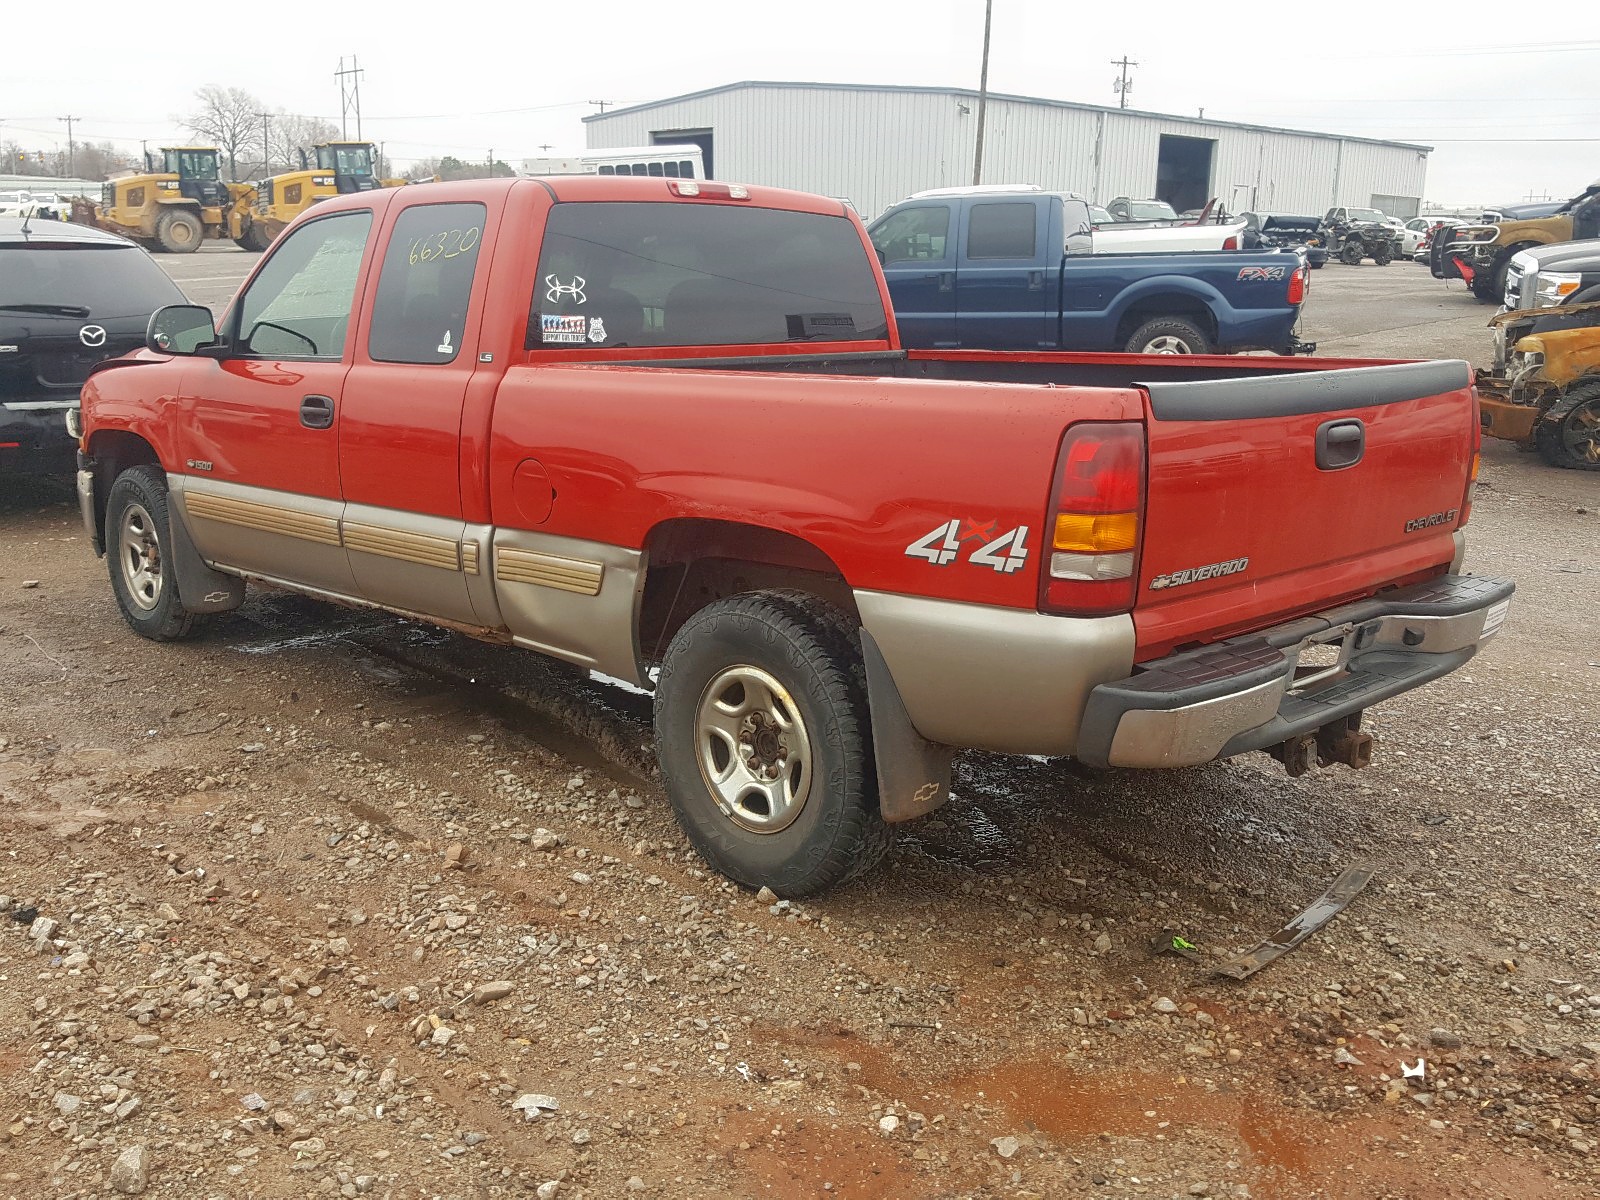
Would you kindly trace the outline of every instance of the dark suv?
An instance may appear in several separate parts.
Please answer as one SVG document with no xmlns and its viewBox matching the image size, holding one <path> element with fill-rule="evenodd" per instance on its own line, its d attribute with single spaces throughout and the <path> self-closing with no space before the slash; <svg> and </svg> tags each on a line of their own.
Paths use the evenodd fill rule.
<svg viewBox="0 0 1600 1200">
<path fill-rule="evenodd" d="M 77 406 L 81 388 L 94 364 L 141 346 L 151 312 L 166 305 L 186 302 L 180 290 L 142 248 L 117 235 L 88 227 L 56 221 L 0 219 L 0 473 L 71 471 L 76 447 L 66 428 L 65 415 Z"/>
</svg>

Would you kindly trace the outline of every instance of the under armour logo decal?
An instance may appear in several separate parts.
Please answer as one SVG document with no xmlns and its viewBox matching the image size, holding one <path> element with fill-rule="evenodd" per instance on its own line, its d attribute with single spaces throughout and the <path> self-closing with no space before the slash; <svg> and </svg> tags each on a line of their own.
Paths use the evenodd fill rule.
<svg viewBox="0 0 1600 1200">
<path fill-rule="evenodd" d="M 544 281 L 547 285 L 546 300 L 551 303 L 557 303 L 563 296 L 570 296 L 579 305 L 586 303 L 585 293 L 586 281 L 583 277 L 574 275 L 572 284 L 563 284 L 557 275 L 553 274 L 545 277 Z"/>
</svg>

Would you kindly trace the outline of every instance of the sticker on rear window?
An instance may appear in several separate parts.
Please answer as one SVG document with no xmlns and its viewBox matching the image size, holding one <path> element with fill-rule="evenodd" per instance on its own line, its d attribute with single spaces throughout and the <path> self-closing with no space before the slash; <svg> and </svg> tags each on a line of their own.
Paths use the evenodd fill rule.
<svg viewBox="0 0 1600 1200">
<path fill-rule="evenodd" d="M 544 281 L 547 286 L 546 299 L 550 304 L 558 303 L 564 298 L 570 298 L 579 305 L 586 303 L 586 281 L 584 277 L 573 275 L 571 283 L 563 283 L 558 275 L 552 274 L 546 276 Z"/>
<path fill-rule="evenodd" d="M 542 342 L 546 344 L 584 344 L 588 336 L 588 318 L 581 316 L 569 316 L 544 313 L 541 317 L 541 328 Z"/>
</svg>

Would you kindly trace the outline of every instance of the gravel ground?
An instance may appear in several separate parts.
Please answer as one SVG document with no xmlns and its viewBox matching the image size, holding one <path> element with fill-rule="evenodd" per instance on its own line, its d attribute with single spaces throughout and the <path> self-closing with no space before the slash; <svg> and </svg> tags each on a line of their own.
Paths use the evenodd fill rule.
<svg viewBox="0 0 1600 1200">
<path fill-rule="evenodd" d="M 69 486 L 0 484 L 0 1177 L 0 1194 L 226 1196 L 920 1196 L 1589 1197 L 1600 1188 L 1600 962 L 1591 933 L 1600 917 L 1596 586 L 1594 481 L 1491 446 L 1472 526 L 1472 567 L 1519 580 L 1507 630 L 1462 673 L 1375 709 L 1376 763 L 1289 780 L 1264 756 L 1163 775 L 1088 772 L 1069 762 L 965 757 L 954 804 L 904 833 L 886 869 L 822 901 L 794 904 L 742 892 L 706 871 L 678 834 L 654 775 L 646 697 L 538 660 L 395 619 L 259 591 L 196 643 L 159 647 L 131 636 L 81 535 Z M 1307 323 L 1339 353 L 1475 354 L 1489 310 L 1399 264 L 1319 272 Z M 1376 880 L 1325 930 L 1247 983 L 1217 978 L 1211 966 L 1268 934 L 1359 860 L 1375 864 Z M 236 253 L 207 251 L 179 264 L 225 296 Z M 1176 933 L 1199 948 L 1196 960 L 1151 951 Z M 1372 330 L 1375 296 L 1396 328 Z"/>
</svg>

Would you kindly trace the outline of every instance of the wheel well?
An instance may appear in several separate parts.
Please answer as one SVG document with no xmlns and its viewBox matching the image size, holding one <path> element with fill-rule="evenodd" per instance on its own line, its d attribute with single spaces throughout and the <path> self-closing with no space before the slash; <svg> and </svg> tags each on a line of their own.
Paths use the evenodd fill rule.
<svg viewBox="0 0 1600 1200">
<path fill-rule="evenodd" d="M 105 430 L 94 433 L 89 440 L 87 455 L 93 461 L 94 507 L 97 530 L 103 541 L 106 504 L 111 487 L 118 475 L 132 466 L 145 465 L 161 466 L 159 456 L 151 445 L 138 435 L 119 430 Z"/>
<path fill-rule="evenodd" d="M 645 542 L 647 568 L 639 614 L 639 647 L 645 661 L 658 661 L 678 629 L 697 611 L 724 597 L 760 590 L 797 589 L 822 597 L 859 620 L 853 593 L 836 564 L 814 545 L 795 535 L 749 524 L 705 519 L 674 519 L 656 525 Z"/>
<path fill-rule="evenodd" d="M 1209 306 L 1199 298 L 1184 294 L 1164 294 L 1140 299 L 1125 312 L 1119 322 L 1116 340 L 1119 349 L 1140 326 L 1153 319 L 1171 317 L 1193 320 L 1214 345 L 1217 340 L 1217 327 L 1215 317 Z"/>
</svg>

